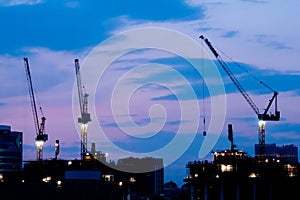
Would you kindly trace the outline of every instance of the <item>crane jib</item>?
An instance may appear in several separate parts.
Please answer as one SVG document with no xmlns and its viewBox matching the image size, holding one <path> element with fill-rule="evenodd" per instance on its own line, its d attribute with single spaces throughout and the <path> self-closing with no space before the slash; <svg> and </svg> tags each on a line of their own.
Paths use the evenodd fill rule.
<svg viewBox="0 0 300 200">
<path fill-rule="evenodd" d="M 216 50 L 209 41 L 209 40 L 202 35 L 200 35 L 199 38 L 204 40 L 204 41 L 213 54 L 216 58 L 221 66 L 227 74 L 231 80 L 245 99 L 257 115 L 259 120 L 270 121 L 279 121 L 280 119 L 280 111 L 277 110 L 277 98 L 278 92 L 275 91 L 267 85 L 261 81 L 259 82 L 262 84 L 266 87 L 273 91 L 274 91 L 273 97 L 269 100 L 269 103 L 267 107 L 262 114 L 260 113 L 258 108 L 246 91 L 239 82 L 228 67 Z M 269 109 L 271 106 L 274 100 L 275 100 L 275 113 L 273 114 L 268 114 Z"/>
<path fill-rule="evenodd" d="M 24 58 L 25 69 L 26 71 L 26 75 L 28 86 L 29 93 L 30 97 L 31 108 L 32 108 L 34 123 L 37 137 L 39 134 L 39 130 L 40 130 L 38 117 L 37 112 L 36 106 L 34 93 L 33 90 L 31 75 L 29 67 L 28 58 Z"/>
</svg>

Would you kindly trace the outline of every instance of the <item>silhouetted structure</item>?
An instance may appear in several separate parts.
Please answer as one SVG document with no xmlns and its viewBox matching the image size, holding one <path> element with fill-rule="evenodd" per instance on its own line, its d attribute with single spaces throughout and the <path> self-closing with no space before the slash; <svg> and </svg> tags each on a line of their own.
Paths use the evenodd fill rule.
<svg viewBox="0 0 300 200">
<path fill-rule="evenodd" d="M 297 189 L 300 182 L 298 169 L 300 164 L 294 160 L 285 159 L 281 159 L 283 154 L 287 155 L 294 154 L 295 149 L 293 145 L 282 148 L 281 157 L 276 154 L 281 151 L 275 149 L 276 145 L 266 145 L 265 157 L 261 157 L 261 153 L 254 157 L 250 157 L 248 153 L 234 148 L 233 139 L 232 125 L 228 124 L 228 139 L 231 143 L 231 147 L 229 150 L 213 151 L 214 158 L 212 162 L 204 161 L 199 161 L 189 162 L 186 166 L 188 170 L 188 176 L 183 180 L 188 184 L 190 191 L 190 200 L 198 199 L 215 200 L 215 199 L 226 200 L 236 200 L 241 199 L 245 200 L 266 199 L 272 200 L 278 197 L 284 197 L 288 199 L 297 195 Z M 256 145 L 256 150 L 260 151 L 260 146 Z"/>
<path fill-rule="evenodd" d="M 298 147 L 292 144 L 288 145 L 278 146 L 277 147 L 275 143 L 271 144 L 265 144 L 265 155 L 264 159 L 274 159 L 282 161 L 280 162 L 298 163 Z M 259 144 L 255 144 L 255 157 L 257 157 L 257 159 L 260 155 L 260 149 Z"/>
<path fill-rule="evenodd" d="M 268 159 L 262 160 L 250 157 L 247 153 L 240 150 L 224 150 L 220 151 L 214 152 L 214 159 L 212 162 L 204 161 L 199 161 L 189 162 L 186 167 L 187 167 L 189 172 L 187 177 L 183 180 L 188 183 L 190 187 L 190 199 L 226 199 L 234 200 L 237 199 L 247 199 L 251 200 L 258 199 L 277 199 L 277 197 L 285 197 L 286 199 L 290 199 L 298 194 L 298 186 L 300 182 L 298 169 L 300 164 L 294 163 L 281 162 L 275 159 Z"/>
<path fill-rule="evenodd" d="M 133 194 L 136 196 L 140 196 L 144 198 L 147 198 L 159 196 L 162 193 L 164 181 L 164 172 L 163 159 L 150 157 L 140 158 L 129 157 L 127 158 L 119 159 L 116 168 L 120 170 L 116 172 L 118 178 L 116 179 L 123 185 L 125 189 L 125 193 L 129 194 Z"/>
<path fill-rule="evenodd" d="M 0 173 L 1 177 L 6 176 L 14 175 L 14 173 L 19 172 L 22 170 L 22 143 L 23 133 L 21 132 L 15 131 L 11 131 L 11 127 L 6 125 L 0 125 Z"/>
<path fill-rule="evenodd" d="M 21 198 L 40 199 L 93 199 L 122 200 L 130 197 L 131 200 L 144 198 L 153 199 L 159 196 L 162 191 L 163 183 L 163 174 L 162 159 L 148 158 L 130 158 L 120 159 L 117 165 L 112 165 L 112 163 L 103 163 L 98 160 L 88 152 L 85 159 L 66 160 L 54 159 L 50 160 L 28 161 L 24 162 L 24 169 L 14 173 L 14 177 L 9 179 L 2 177 L 0 184 L 0 190 L 1 194 L 8 194 L 14 199 Z M 123 171 L 119 169 L 133 165 L 139 169 L 145 165 L 160 167 L 156 169 L 158 170 L 141 172 L 138 173 Z"/>
<path fill-rule="evenodd" d="M 284 145 L 280 147 L 277 146 L 276 149 L 276 154 L 280 159 L 283 162 L 298 163 L 298 147 L 296 145 L 292 144 L 288 145 Z"/>
<path fill-rule="evenodd" d="M 100 151 L 96 151 L 96 145 L 95 143 L 91 143 L 91 149 L 90 153 L 98 160 L 103 163 L 106 163 L 106 154 Z"/>
</svg>

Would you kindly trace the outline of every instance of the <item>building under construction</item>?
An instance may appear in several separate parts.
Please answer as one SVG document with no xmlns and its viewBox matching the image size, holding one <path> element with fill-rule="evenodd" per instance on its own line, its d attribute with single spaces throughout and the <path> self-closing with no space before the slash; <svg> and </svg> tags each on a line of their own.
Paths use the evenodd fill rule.
<svg viewBox="0 0 300 200">
<path fill-rule="evenodd" d="M 119 159 L 117 163 L 113 162 L 106 162 L 105 154 L 95 150 L 95 144 L 92 145 L 92 151 L 88 151 L 83 159 L 73 159 L 69 160 L 59 159 L 49 159 L 26 161 L 22 161 L 22 143 L 20 137 L 20 132 L 10 131 L 10 126 L 0 126 L 0 172 L 0 193 L 13 199 L 37 199 L 41 200 L 60 199 L 105 199 L 109 200 L 138 199 L 154 199 L 159 196 L 162 192 L 164 181 L 164 175 L 163 160 L 159 158 L 145 157 L 147 158 L 134 158 L 132 157 Z M 146 169 L 145 166 L 147 166 L 148 171 L 136 173 L 128 169 Z"/>
<path fill-rule="evenodd" d="M 274 156 L 268 156 L 263 159 L 260 156 L 250 157 L 247 152 L 234 148 L 231 125 L 229 125 L 228 138 L 231 143 L 231 148 L 218 151 L 212 151 L 213 155 L 213 161 L 196 161 L 188 162 L 186 166 L 188 170 L 187 176 L 184 180 L 190 188 L 190 195 L 191 199 L 200 199 L 213 200 L 217 199 L 224 200 L 236 200 L 241 199 L 245 200 L 266 199 L 273 200 L 282 198 L 291 199 L 298 194 L 298 186 L 300 182 L 299 165 L 298 158 L 294 159 L 296 155 L 290 156 L 290 150 L 298 152 L 298 148 L 293 145 L 289 145 L 277 148 L 281 155 L 274 152 Z M 266 148 L 267 155 L 269 155 L 269 149 Z M 287 149 L 288 154 L 283 153 Z"/>
</svg>

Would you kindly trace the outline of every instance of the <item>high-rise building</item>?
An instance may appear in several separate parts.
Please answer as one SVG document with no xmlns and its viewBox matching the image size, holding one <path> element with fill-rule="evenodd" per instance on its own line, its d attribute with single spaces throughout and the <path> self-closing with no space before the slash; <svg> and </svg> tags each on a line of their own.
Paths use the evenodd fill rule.
<svg viewBox="0 0 300 200">
<path fill-rule="evenodd" d="M 94 158 L 103 163 L 106 163 L 106 154 L 101 151 L 97 151 L 96 149 L 96 145 L 95 143 L 91 143 L 91 150 L 90 152 Z"/>
<path fill-rule="evenodd" d="M 117 165 L 118 170 L 119 168 L 118 176 L 122 178 L 128 178 L 130 183 L 132 192 L 138 191 L 142 194 L 149 195 L 160 195 L 162 192 L 164 181 L 164 172 L 163 159 L 159 158 L 146 157 L 144 158 L 137 158 L 129 157 L 127 158 L 119 159 Z M 129 181 L 124 179 L 125 183 Z"/>
<path fill-rule="evenodd" d="M 264 147 L 264 153 L 265 151 L 264 157 L 267 158 L 272 159 L 274 158 L 275 160 L 276 156 L 276 144 L 274 143 L 270 144 L 265 144 Z M 261 155 L 260 149 L 261 151 L 260 144 L 255 144 L 255 156 L 257 157 Z"/>
<path fill-rule="evenodd" d="M 11 127 L 6 125 L 0 125 L 0 174 L 10 174 L 16 172 L 20 172 L 22 169 L 22 158 L 23 160 L 22 151 L 22 141 L 23 133 L 21 132 L 15 131 L 11 131 Z"/>
<path fill-rule="evenodd" d="M 293 144 L 286 145 L 280 146 L 276 146 L 276 144 L 274 143 L 272 144 L 265 144 L 265 158 L 268 159 L 276 159 L 282 161 L 280 162 L 298 163 L 298 147 Z M 260 154 L 259 150 L 259 145 L 257 144 L 255 144 L 255 155 L 257 158 Z"/>
<path fill-rule="evenodd" d="M 283 162 L 294 163 L 298 163 L 298 147 L 292 144 L 288 145 L 284 145 L 280 147 L 276 147 L 276 154 L 279 159 Z"/>
</svg>

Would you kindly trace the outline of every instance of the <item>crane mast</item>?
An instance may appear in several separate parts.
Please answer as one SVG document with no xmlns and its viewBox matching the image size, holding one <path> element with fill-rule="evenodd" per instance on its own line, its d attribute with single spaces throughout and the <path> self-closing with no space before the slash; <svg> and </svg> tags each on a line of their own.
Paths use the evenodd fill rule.
<svg viewBox="0 0 300 200">
<path fill-rule="evenodd" d="M 78 91 L 78 95 L 80 107 L 80 112 L 81 116 L 78 119 L 78 123 L 80 123 L 80 127 L 81 147 L 81 158 L 83 159 L 85 155 L 87 152 L 87 136 L 88 122 L 91 122 L 90 113 L 88 113 L 88 102 L 87 97 L 89 96 L 88 94 L 84 92 L 84 86 L 82 85 L 80 71 L 79 59 L 75 59 L 75 68 L 77 83 Z"/>
<path fill-rule="evenodd" d="M 260 156 L 264 158 L 265 152 L 265 121 L 279 121 L 280 119 L 280 111 L 278 111 L 277 104 L 277 100 L 278 92 L 273 90 L 273 89 L 268 86 L 261 81 L 259 82 L 263 85 L 269 89 L 273 91 L 273 97 L 270 99 L 266 109 L 265 109 L 263 113 L 260 113 L 259 109 L 245 90 L 233 74 L 216 50 L 211 44 L 209 40 L 202 35 L 198 37 L 203 40 L 216 58 L 219 63 L 234 84 L 256 114 L 259 120 L 258 136 L 259 142 Z M 275 114 L 268 114 L 268 112 L 275 99 Z"/>
<path fill-rule="evenodd" d="M 29 67 L 29 65 L 28 58 L 24 58 L 25 69 L 28 86 L 29 93 L 30 97 L 31 106 L 33 114 L 34 126 L 35 126 L 36 136 L 35 140 L 36 140 L 37 160 L 42 160 L 43 158 L 43 144 L 48 140 L 48 136 L 49 135 L 45 134 L 45 123 L 46 119 L 42 111 L 42 109 L 40 106 L 40 110 L 42 114 L 41 121 L 41 123 L 39 123 L 37 111 L 35 98 L 33 88 L 30 70 Z"/>
</svg>

